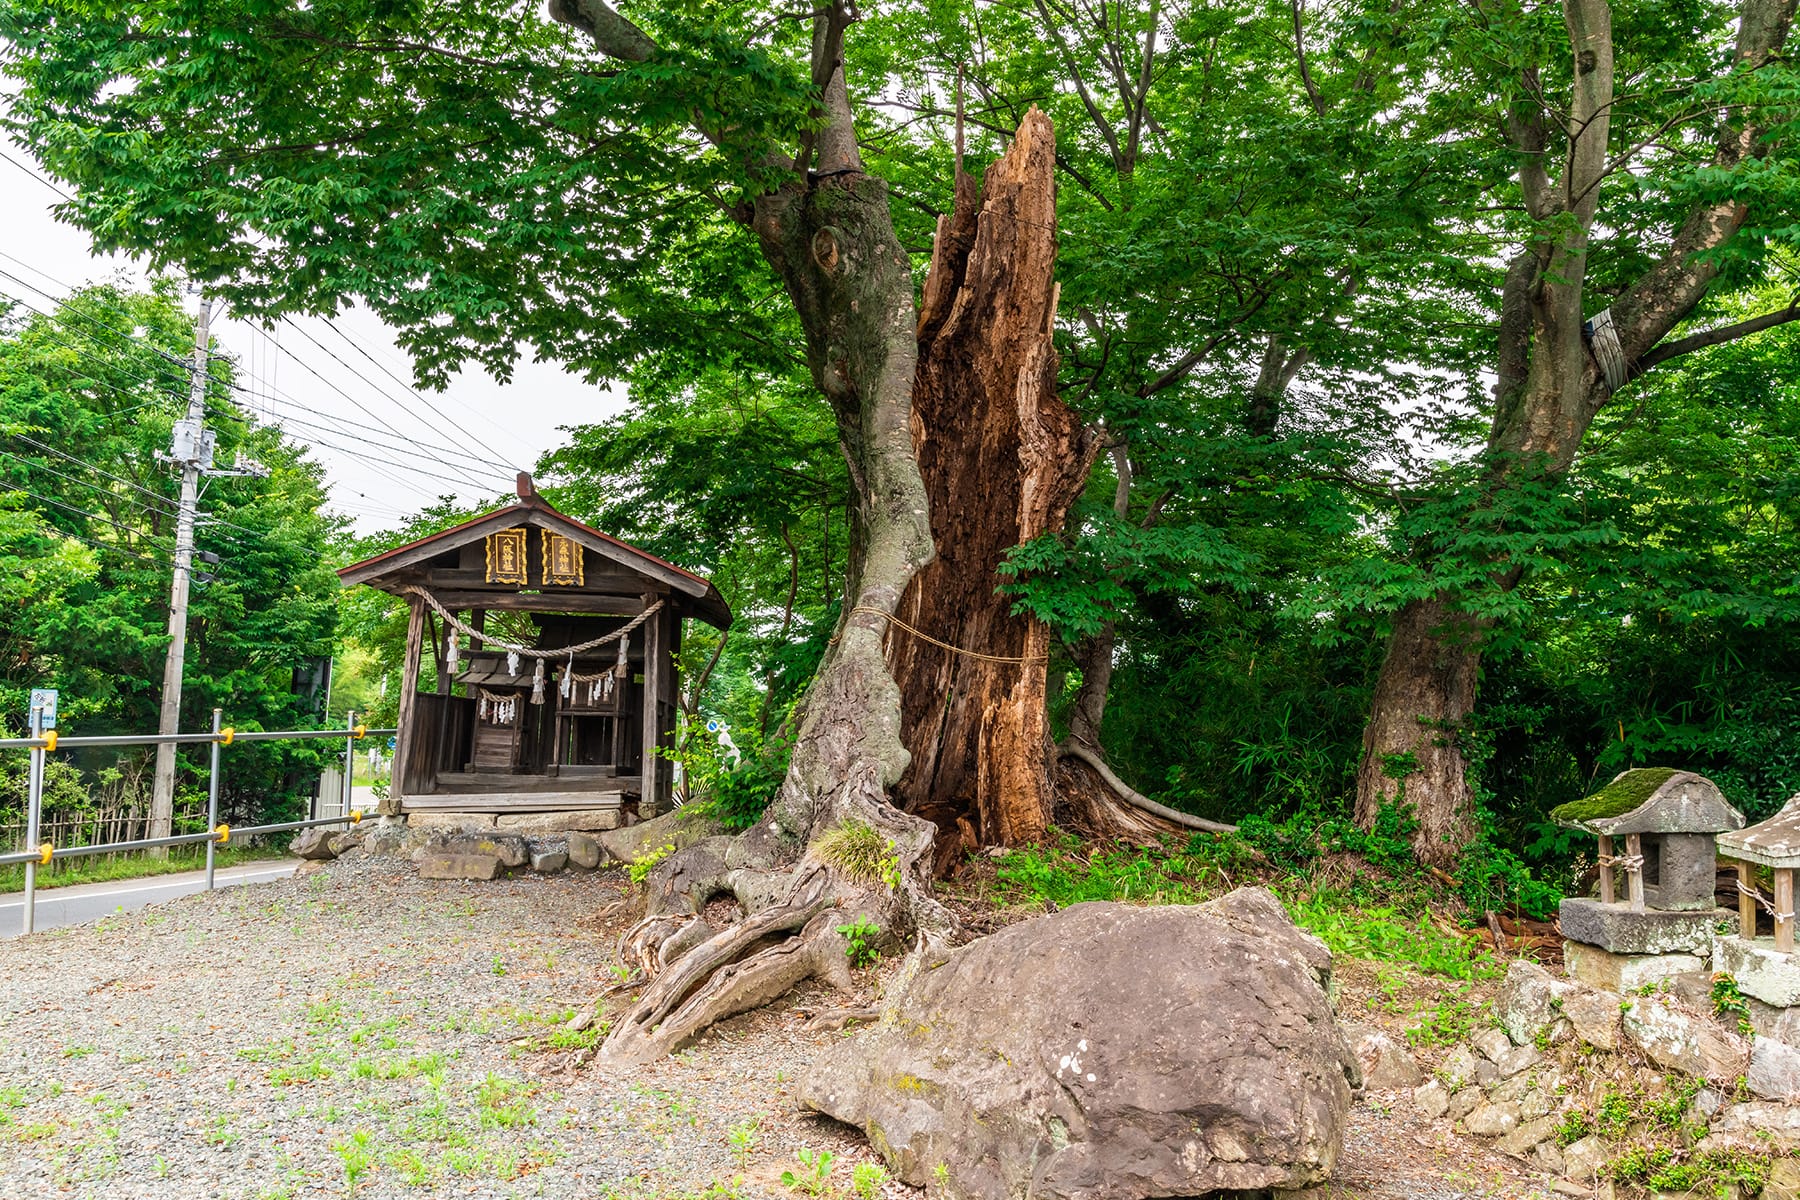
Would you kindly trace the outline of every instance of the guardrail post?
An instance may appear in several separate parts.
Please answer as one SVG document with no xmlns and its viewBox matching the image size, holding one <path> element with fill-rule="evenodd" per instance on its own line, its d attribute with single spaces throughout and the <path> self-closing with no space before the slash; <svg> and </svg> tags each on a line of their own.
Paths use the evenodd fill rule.
<svg viewBox="0 0 1800 1200">
<path fill-rule="evenodd" d="M 41 746 L 35 746 L 30 749 L 29 770 L 27 831 L 27 850 L 37 852 L 40 832 L 42 795 L 45 771 L 45 749 Z M 25 863 L 25 883 L 23 903 L 23 934 L 31 934 L 34 929 L 37 862 L 33 860 Z M 43 712 L 41 706 L 33 705 L 30 710 L 30 734 L 33 739 L 43 739 Z"/>
<path fill-rule="evenodd" d="M 219 822 L 218 814 L 221 756 L 221 746 L 218 737 L 222 728 L 222 709 L 214 708 L 212 718 L 212 731 L 214 735 L 210 753 L 208 818 L 207 825 L 208 830 L 216 830 Z M 216 840 L 206 843 L 206 870 L 205 889 L 210 892 L 215 887 L 215 864 Z"/>
<path fill-rule="evenodd" d="M 354 758 L 356 715 L 354 710 L 347 710 L 347 728 L 349 732 L 346 743 L 341 802 L 339 815 L 347 816 L 352 810 Z"/>
</svg>

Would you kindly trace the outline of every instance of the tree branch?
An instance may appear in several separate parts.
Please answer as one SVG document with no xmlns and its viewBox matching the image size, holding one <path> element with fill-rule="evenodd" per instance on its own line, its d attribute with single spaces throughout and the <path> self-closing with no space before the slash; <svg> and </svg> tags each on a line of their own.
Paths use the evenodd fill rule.
<svg viewBox="0 0 1800 1200">
<path fill-rule="evenodd" d="M 1708 330 L 1656 346 L 1632 364 L 1632 374 L 1639 374 L 1663 362 L 1703 349 L 1731 342 L 1800 319 L 1800 298 L 1788 307 L 1729 325 Z"/>
</svg>

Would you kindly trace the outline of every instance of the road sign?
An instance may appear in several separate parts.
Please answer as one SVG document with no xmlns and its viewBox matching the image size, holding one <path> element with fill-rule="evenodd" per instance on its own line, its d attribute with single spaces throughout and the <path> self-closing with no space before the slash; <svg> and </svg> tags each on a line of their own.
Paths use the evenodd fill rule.
<svg viewBox="0 0 1800 1200">
<path fill-rule="evenodd" d="M 33 689 L 30 694 L 29 708 L 41 710 L 41 729 L 53 729 L 56 725 L 58 693 L 57 689 Z"/>
</svg>

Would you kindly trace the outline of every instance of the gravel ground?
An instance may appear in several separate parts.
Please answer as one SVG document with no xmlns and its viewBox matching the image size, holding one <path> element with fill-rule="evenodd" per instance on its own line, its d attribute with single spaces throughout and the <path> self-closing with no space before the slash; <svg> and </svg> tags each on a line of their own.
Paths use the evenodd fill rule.
<svg viewBox="0 0 1800 1200">
<path fill-rule="evenodd" d="M 574 1051 L 545 1044 L 559 1024 L 603 989 L 620 920 L 602 912 L 624 893 L 619 873 L 571 874 L 479 884 L 419 880 L 407 862 L 362 856 L 292 879 L 195 896 L 93 925 L 44 933 L 0 946 L 0 1197 L 119 1198 L 397 1196 L 625 1198 L 787 1195 L 777 1180 L 802 1146 L 839 1155 L 834 1182 L 871 1156 L 856 1132 L 793 1110 L 791 1083 L 831 1035 L 806 1034 L 792 1005 L 737 1019 L 676 1058 L 624 1077 L 570 1066 Z M 740 1157 L 732 1131 L 753 1142 Z"/>
<path fill-rule="evenodd" d="M 802 1012 L 833 1001 L 815 992 L 729 1023 L 675 1058 L 622 1076 L 572 1064 L 576 1050 L 555 1044 L 560 1025 L 610 983 L 611 947 L 628 917 L 619 873 L 574 873 L 482 883 L 423 881 L 401 860 L 356 856 L 287 880 L 195 896 L 94 924 L 0 944 L 0 1196 L 172 1200 L 205 1197 L 553 1197 L 562 1200 L 730 1200 L 793 1195 L 778 1182 L 802 1148 L 836 1155 L 831 1178 L 846 1196 L 854 1164 L 875 1161 L 860 1133 L 794 1109 L 792 1083 L 833 1035 L 806 1032 Z M 1372 1095 L 1356 1108 L 1334 1197 L 1392 1200 L 1521 1200 L 1546 1193 L 1520 1166 L 1414 1116 L 1403 1097 Z M 922 1194 L 889 1183 L 886 1197 L 913 1200 Z"/>
</svg>

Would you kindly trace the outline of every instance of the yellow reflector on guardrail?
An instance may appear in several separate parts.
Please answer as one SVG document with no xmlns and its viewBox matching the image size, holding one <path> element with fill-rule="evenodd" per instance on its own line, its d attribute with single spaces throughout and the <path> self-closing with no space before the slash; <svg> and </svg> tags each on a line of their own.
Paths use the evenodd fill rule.
<svg viewBox="0 0 1800 1200">
<path fill-rule="evenodd" d="M 48 842 L 44 842 L 38 848 L 41 865 L 50 865 L 53 855 L 53 845 Z"/>
<path fill-rule="evenodd" d="M 225 727 L 220 730 L 218 739 L 219 743 L 227 746 L 232 744 L 235 735 L 235 731 L 234 727 Z"/>
<path fill-rule="evenodd" d="M 219 844 L 224 845 L 229 844 L 230 836 L 230 824 L 222 823 L 214 831 L 217 836 Z"/>
</svg>

